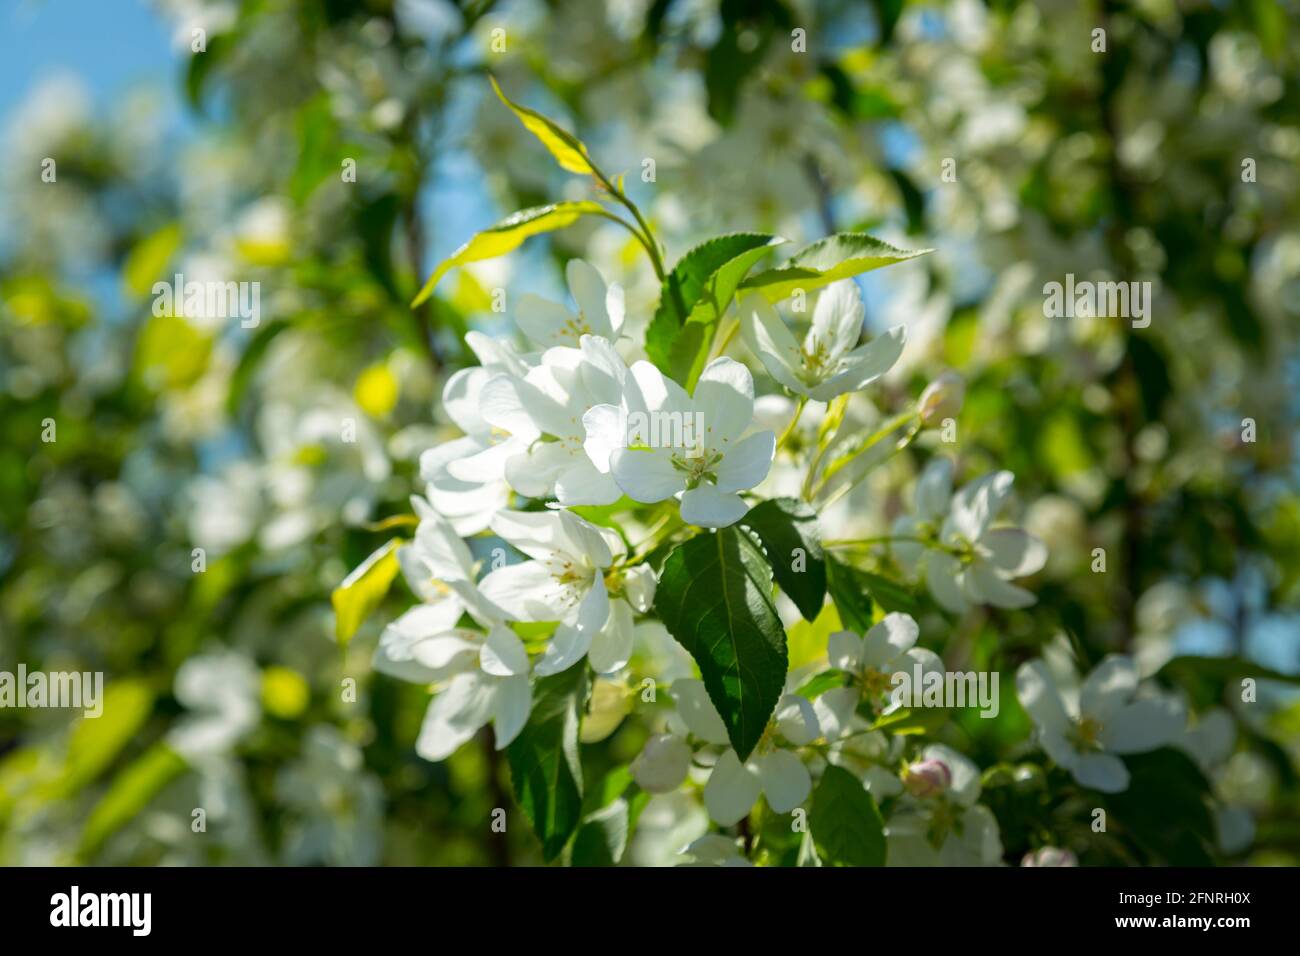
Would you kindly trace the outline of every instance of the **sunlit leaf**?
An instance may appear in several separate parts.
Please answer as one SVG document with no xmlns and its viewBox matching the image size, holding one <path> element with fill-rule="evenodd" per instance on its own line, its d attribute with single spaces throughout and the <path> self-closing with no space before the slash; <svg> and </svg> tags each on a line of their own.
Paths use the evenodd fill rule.
<svg viewBox="0 0 1300 956">
<path fill-rule="evenodd" d="M 331 599 L 336 619 L 336 638 L 340 644 L 347 644 L 365 619 L 383 599 L 399 570 L 397 551 L 403 540 L 395 537 L 373 553 L 346 577 L 342 583 L 332 592 Z"/>
<path fill-rule="evenodd" d="M 497 257 L 513 250 L 529 237 L 567 227 L 584 215 L 603 213 L 603 207 L 592 201 L 566 201 L 526 209 L 515 213 L 493 226 L 475 235 L 438 266 L 412 302 L 412 307 L 418 306 L 428 299 L 443 276 L 452 268 L 468 263 Z"/>
<path fill-rule="evenodd" d="M 491 84 L 498 97 L 519 119 L 524 126 L 543 144 L 564 170 L 579 174 L 596 175 L 596 171 L 588 156 L 586 146 L 575 137 L 541 114 L 513 102 L 504 93 L 494 77 L 490 77 Z"/>
<path fill-rule="evenodd" d="M 741 283 L 741 289 L 758 292 L 771 302 L 778 302 L 790 296 L 797 288 L 810 292 L 836 281 L 851 277 L 929 253 L 931 249 L 901 250 L 863 233 L 839 233 L 813 243 L 795 253 L 783 266 L 755 274 Z"/>
</svg>

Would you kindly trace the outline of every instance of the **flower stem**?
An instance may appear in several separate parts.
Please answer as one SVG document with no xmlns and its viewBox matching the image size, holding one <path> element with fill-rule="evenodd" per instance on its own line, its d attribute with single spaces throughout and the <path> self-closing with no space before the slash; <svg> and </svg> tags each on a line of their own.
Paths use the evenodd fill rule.
<svg viewBox="0 0 1300 956">
<path fill-rule="evenodd" d="M 778 453 L 793 433 L 799 421 L 807 403 L 807 396 L 800 396 L 794 411 L 793 415 L 777 440 L 776 447 Z"/>
</svg>

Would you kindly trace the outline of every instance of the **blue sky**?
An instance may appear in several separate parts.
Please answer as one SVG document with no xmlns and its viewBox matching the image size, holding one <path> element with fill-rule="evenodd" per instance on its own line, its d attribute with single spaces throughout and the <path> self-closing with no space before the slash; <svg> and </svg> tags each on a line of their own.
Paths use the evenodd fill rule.
<svg viewBox="0 0 1300 956">
<path fill-rule="evenodd" d="M 0 5 L 0 121 L 6 122 L 12 111 L 42 80 L 65 72 L 79 75 L 99 106 L 133 86 L 139 84 L 175 89 L 179 65 L 171 46 L 169 26 L 145 0 L 5 0 Z"/>
</svg>

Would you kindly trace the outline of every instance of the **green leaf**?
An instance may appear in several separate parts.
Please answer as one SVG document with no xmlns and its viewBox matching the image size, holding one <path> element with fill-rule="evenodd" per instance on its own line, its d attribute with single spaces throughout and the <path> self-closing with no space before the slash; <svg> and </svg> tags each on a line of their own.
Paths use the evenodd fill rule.
<svg viewBox="0 0 1300 956">
<path fill-rule="evenodd" d="M 620 798 L 586 817 L 575 836 L 571 856 L 571 865 L 587 867 L 614 866 L 621 860 L 626 848 L 629 832 L 629 806 L 626 800 Z"/>
<path fill-rule="evenodd" d="M 1207 801 L 1210 793 L 1209 783 L 1196 765 L 1181 751 L 1167 747 L 1146 753 L 1126 755 L 1122 758 L 1130 773 L 1130 785 L 1123 793 L 1098 795 L 1113 817 L 1156 861 L 1178 866 L 1205 866 L 1214 863 L 1209 850 L 1215 839 L 1215 824 Z"/>
<path fill-rule="evenodd" d="M 541 114 L 513 102 L 504 93 L 494 77 L 489 77 L 493 88 L 499 98 L 516 116 L 528 131 L 532 133 L 547 149 L 563 169 L 570 172 L 596 176 L 599 180 L 600 176 L 588 155 L 586 146 L 574 136 Z"/>
<path fill-rule="evenodd" d="M 588 687 L 586 666 L 574 666 L 557 674 L 538 680 L 534 689 L 534 704 L 528 723 L 506 750 L 515 796 L 542 845 L 544 859 L 549 862 L 558 856 L 582 819 L 583 782 L 578 743 L 579 725 Z"/>
<path fill-rule="evenodd" d="M 646 349 L 653 362 L 684 385 L 693 374 L 697 378 L 715 326 L 727 308 L 744 276 L 754 264 L 774 247 L 787 241 L 769 234 L 738 233 L 716 237 L 692 248 L 679 260 L 663 283 L 656 312 L 646 331 Z"/>
<path fill-rule="evenodd" d="M 788 666 L 786 635 L 771 599 L 772 571 L 754 538 L 734 526 L 700 534 L 675 548 L 664 563 L 655 605 L 668 631 L 695 659 L 710 697 L 727 728 L 729 739 L 742 762 L 749 757 L 759 740 L 783 690 Z"/>
<path fill-rule="evenodd" d="M 66 799 L 99 777 L 136 736 L 152 712 L 155 694 L 145 681 L 138 679 L 118 679 L 105 687 L 100 701 L 101 713 L 99 717 L 81 716 L 73 725 L 68 742 L 65 760 L 59 772 L 39 785 L 40 798 L 49 801 Z"/>
<path fill-rule="evenodd" d="M 829 556 L 826 557 L 828 588 L 845 628 L 861 634 L 875 622 L 872 601 L 885 613 L 900 612 L 915 616 L 920 612 L 920 603 L 910 591 L 885 577 L 850 566 Z"/>
<path fill-rule="evenodd" d="M 872 601 L 866 591 L 856 580 L 857 570 L 827 555 L 825 559 L 828 589 L 841 621 L 843 628 L 862 635 L 874 622 Z"/>
<path fill-rule="evenodd" d="M 741 283 L 742 290 L 759 292 L 770 302 L 777 302 L 789 297 L 797 288 L 809 292 L 834 282 L 926 254 L 933 250 L 901 250 L 863 233 L 839 233 L 813 243 L 797 252 L 782 266 L 756 274 Z"/>
<path fill-rule="evenodd" d="M 856 579 L 867 591 L 875 602 L 887 613 L 900 612 L 915 616 L 920 611 L 920 604 L 912 593 L 892 580 L 877 574 L 853 568 L 853 574 Z"/>
<path fill-rule="evenodd" d="M 404 542 L 399 538 L 393 538 L 365 559 L 330 595 L 336 619 L 336 640 L 344 646 L 353 636 L 364 620 L 385 597 L 399 569 L 397 550 Z"/>
<path fill-rule="evenodd" d="M 452 268 L 468 263 L 497 257 L 513 250 L 529 237 L 567 227 L 583 215 L 598 214 L 604 211 L 599 203 L 586 200 L 559 202 L 519 211 L 491 227 L 475 235 L 438 266 L 412 302 L 411 307 L 418 307 L 431 296 L 441 278 Z"/>
<path fill-rule="evenodd" d="M 182 757 L 164 743 L 158 743 L 115 777 L 107 792 L 90 813 L 81 836 L 79 853 L 83 858 L 92 855 L 106 839 L 135 817 L 169 783 L 188 769 L 188 765 Z"/>
<path fill-rule="evenodd" d="M 874 800 L 853 773 L 833 765 L 828 765 L 814 793 L 809 818 L 809 826 L 819 855 L 826 865 L 873 867 L 883 866 L 886 858 L 886 844 L 881 816 Z"/>
<path fill-rule="evenodd" d="M 252 383 L 257 370 L 267 354 L 271 344 L 277 336 L 291 327 L 288 321 L 273 321 L 262 325 L 255 333 L 243 351 L 231 376 L 226 398 L 226 411 L 232 418 L 237 416 L 243 401 Z"/>
<path fill-rule="evenodd" d="M 796 690 L 797 695 L 804 697 L 809 700 L 814 700 L 822 694 L 829 690 L 847 686 L 851 683 L 852 675 L 845 671 L 837 669 L 832 669 L 821 672 L 809 679 Z"/>
<path fill-rule="evenodd" d="M 894 735 L 933 734 L 947 722 L 950 713 L 949 709 L 940 707 L 922 708 L 915 709 L 901 708 L 876 720 L 871 726 L 870 730 L 885 730 Z"/>
<path fill-rule="evenodd" d="M 825 602 L 826 586 L 826 569 L 816 511 L 807 503 L 792 497 L 764 501 L 750 511 L 743 520 L 761 539 L 777 583 L 796 605 L 806 621 L 813 621 L 819 615 Z"/>
<path fill-rule="evenodd" d="M 142 298 L 149 294 L 155 282 L 163 278 L 163 274 L 184 241 L 180 224 L 173 223 L 166 226 L 139 241 L 128 254 L 122 266 L 122 276 L 126 294 L 134 298 Z"/>
</svg>

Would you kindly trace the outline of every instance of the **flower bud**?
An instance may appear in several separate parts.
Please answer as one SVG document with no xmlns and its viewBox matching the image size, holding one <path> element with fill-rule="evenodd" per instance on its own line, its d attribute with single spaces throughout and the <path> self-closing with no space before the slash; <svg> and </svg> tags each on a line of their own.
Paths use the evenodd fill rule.
<svg viewBox="0 0 1300 956">
<path fill-rule="evenodd" d="M 685 779 L 690 766 L 691 749 L 681 738 L 671 734 L 662 734 L 650 738 L 641 752 L 629 767 L 634 779 L 641 788 L 650 793 L 666 793 L 674 791 Z"/>
<path fill-rule="evenodd" d="M 946 419 L 955 417 L 961 409 L 964 400 L 965 390 L 964 380 L 956 372 L 948 371 L 943 373 L 930 383 L 923 392 L 918 402 L 918 409 L 922 422 L 928 425 L 942 422 Z"/>
<path fill-rule="evenodd" d="M 952 778 L 950 769 L 943 761 L 931 758 L 915 762 L 904 769 L 903 782 L 907 792 L 916 797 L 922 798 L 934 796 L 946 790 L 951 784 Z"/>
<path fill-rule="evenodd" d="M 623 594 L 631 606 L 637 611 L 643 613 L 649 610 L 652 605 L 657 583 L 653 569 L 647 563 L 627 569 L 624 573 L 623 580 Z"/>
<path fill-rule="evenodd" d="M 1077 867 L 1078 861 L 1074 854 L 1068 849 L 1049 847 L 1040 848 L 1025 855 L 1021 863 L 1021 867 Z"/>
</svg>

